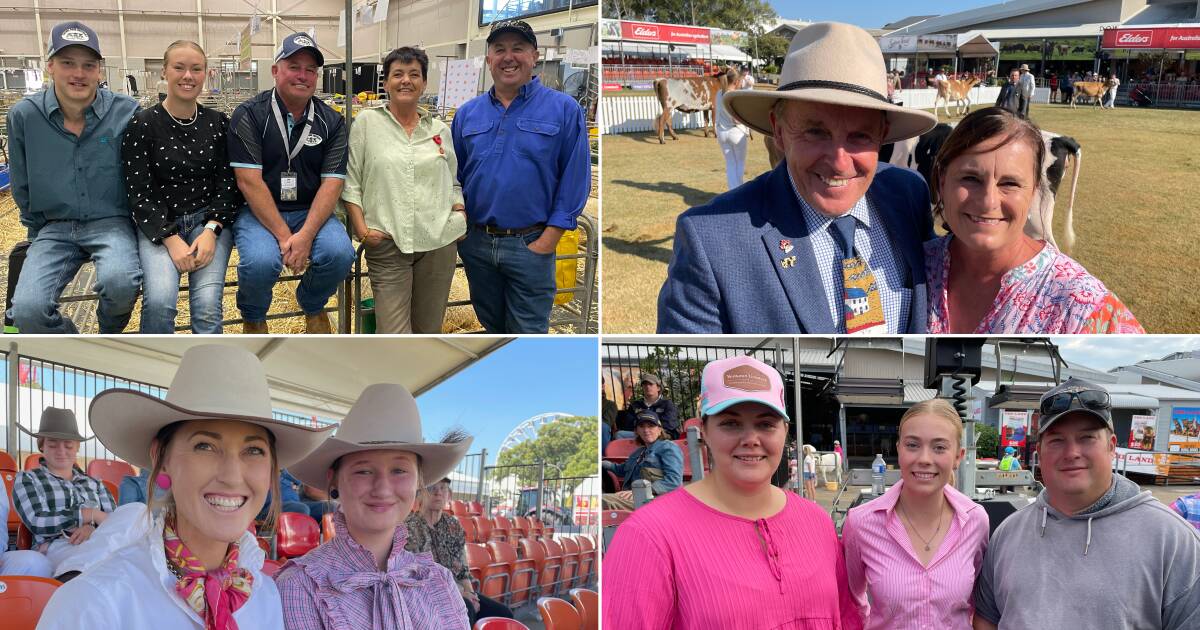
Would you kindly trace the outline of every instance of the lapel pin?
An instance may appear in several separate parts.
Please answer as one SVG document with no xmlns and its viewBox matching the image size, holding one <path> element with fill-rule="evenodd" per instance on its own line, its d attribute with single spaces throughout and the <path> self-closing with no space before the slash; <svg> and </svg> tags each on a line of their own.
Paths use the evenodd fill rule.
<svg viewBox="0 0 1200 630">
<path fill-rule="evenodd" d="M 788 256 L 780 261 L 781 267 L 786 268 L 790 268 L 795 266 L 796 260 L 796 256 Z"/>
<path fill-rule="evenodd" d="M 781 239 L 779 245 L 780 249 L 785 253 L 789 253 L 793 250 L 794 246 L 792 245 L 790 240 L 786 239 Z"/>
</svg>

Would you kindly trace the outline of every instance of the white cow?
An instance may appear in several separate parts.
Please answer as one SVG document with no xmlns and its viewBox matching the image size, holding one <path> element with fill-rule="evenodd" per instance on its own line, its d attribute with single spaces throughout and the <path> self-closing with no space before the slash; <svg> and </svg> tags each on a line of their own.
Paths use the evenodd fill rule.
<svg viewBox="0 0 1200 630">
<path fill-rule="evenodd" d="M 819 455 L 817 466 L 822 483 L 828 483 L 830 472 L 834 473 L 836 480 L 840 486 L 842 482 L 842 459 L 840 455 L 836 453 L 824 453 Z"/>
</svg>

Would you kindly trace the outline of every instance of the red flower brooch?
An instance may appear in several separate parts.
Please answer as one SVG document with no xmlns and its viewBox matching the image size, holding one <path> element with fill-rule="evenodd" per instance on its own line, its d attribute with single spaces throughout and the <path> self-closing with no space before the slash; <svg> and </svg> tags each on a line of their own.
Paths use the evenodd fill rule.
<svg viewBox="0 0 1200 630">
<path fill-rule="evenodd" d="M 444 149 L 442 146 L 442 138 L 438 135 L 433 136 L 433 140 L 439 149 L 439 154 L 444 155 L 445 153 Z"/>
</svg>

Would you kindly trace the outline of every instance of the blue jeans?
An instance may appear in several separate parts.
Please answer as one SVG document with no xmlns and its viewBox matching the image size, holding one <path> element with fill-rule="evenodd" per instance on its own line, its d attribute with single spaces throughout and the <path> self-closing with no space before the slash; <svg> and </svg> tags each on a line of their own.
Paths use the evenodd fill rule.
<svg viewBox="0 0 1200 630">
<path fill-rule="evenodd" d="M 143 298 L 140 325 L 140 333 L 172 334 L 174 331 L 178 300 L 180 273 L 175 266 L 166 247 L 152 242 L 139 230 L 138 247 L 143 273 Z M 205 267 L 188 273 L 191 332 L 198 334 L 220 334 L 222 330 L 223 308 L 222 302 L 224 282 L 233 241 L 231 230 L 225 229 L 217 239 L 213 260 Z M 177 222 L 180 228 L 178 235 L 190 246 L 205 230 L 205 209 L 194 213 L 180 217 Z"/>
<path fill-rule="evenodd" d="M 111 217 L 87 221 L 56 221 L 48 223 L 38 232 L 30 247 L 15 290 L 8 315 L 21 333 L 78 333 L 74 322 L 62 317 L 57 300 L 85 261 L 90 258 L 94 264 L 96 278 L 94 289 L 99 296 L 97 312 L 100 334 L 121 333 L 129 321 L 142 279 L 135 229 L 130 217 Z"/>
<path fill-rule="evenodd" d="M 515 237 L 491 235 L 471 225 L 464 240 L 458 244 L 459 255 L 463 262 L 469 286 L 472 305 L 479 320 L 488 333 L 512 334 L 517 333 L 547 333 L 549 326 L 549 317 L 556 291 L 555 272 L 555 253 L 539 254 L 529 250 L 528 245 L 540 237 L 541 230 Z"/>
<path fill-rule="evenodd" d="M 242 210 L 233 226 L 235 243 L 239 253 L 237 305 L 245 321 L 258 322 L 265 321 L 273 296 L 273 288 L 283 268 L 283 262 L 278 242 L 272 233 L 262 225 L 247 206 Z M 312 243 L 309 266 L 296 289 L 296 299 L 304 313 L 312 315 L 323 311 L 329 299 L 349 273 L 355 257 L 355 252 L 345 228 L 335 217 L 331 216 L 320 229 Z M 308 215 L 308 211 L 279 212 L 293 234 L 302 227 Z"/>
</svg>

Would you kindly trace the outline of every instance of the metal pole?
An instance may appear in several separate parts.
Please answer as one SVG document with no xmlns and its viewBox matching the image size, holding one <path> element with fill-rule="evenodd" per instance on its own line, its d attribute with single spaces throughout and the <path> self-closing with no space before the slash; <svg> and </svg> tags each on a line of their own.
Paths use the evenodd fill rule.
<svg viewBox="0 0 1200 630">
<path fill-rule="evenodd" d="M 487 450 L 482 448 L 479 472 L 478 478 L 479 482 L 477 486 L 476 501 L 482 505 L 483 501 L 483 490 L 485 479 L 485 474 Z"/>
<path fill-rule="evenodd" d="M 535 514 L 540 520 L 543 513 L 542 509 L 543 503 L 543 490 L 545 482 L 545 462 L 539 462 L 539 481 L 536 496 L 536 510 Z"/>
<path fill-rule="evenodd" d="M 37 35 L 38 55 L 43 55 L 47 49 L 44 43 L 40 7 L 39 0 L 33 0 L 35 22 L 35 26 Z"/>
<path fill-rule="evenodd" d="M 794 402 L 796 430 L 797 439 L 795 452 L 797 476 L 801 479 L 803 475 L 803 462 L 802 445 L 804 444 L 802 426 L 802 402 L 801 398 L 802 380 L 798 370 L 798 358 L 800 354 L 800 340 L 799 336 L 792 336 L 792 343 L 793 347 L 792 368 L 794 380 Z M 815 496 L 810 498 L 815 500 Z"/>
<path fill-rule="evenodd" d="M 6 439 L 7 443 L 6 450 L 19 456 L 18 405 L 19 363 L 20 358 L 17 342 L 13 341 L 9 344 L 7 360 L 8 364 L 8 397 L 7 412 L 8 422 Z"/>
</svg>

